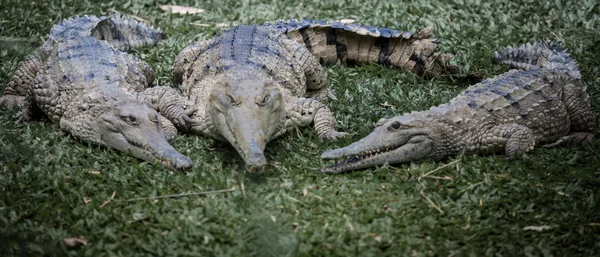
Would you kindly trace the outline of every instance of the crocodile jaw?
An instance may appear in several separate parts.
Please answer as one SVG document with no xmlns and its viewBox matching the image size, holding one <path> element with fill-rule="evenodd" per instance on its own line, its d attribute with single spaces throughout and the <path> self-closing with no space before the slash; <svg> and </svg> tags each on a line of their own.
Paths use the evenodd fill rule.
<svg viewBox="0 0 600 257">
<path fill-rule="evenodd" d="M 236 111 L 231 111 L 226 115 L 222 113 L 215 113 L 212 118 L 218 132 L 224 140 L 230 143 L 244 160 L 246 170 L 253 171 L 261 171 L 267 164 L 266 158 L 264 155 L 264 150 L 268 139 L 265 136 L 265 134 L 260 125 L 252 117 L 252 115 L 244 115 L 245 110 L 242 108 Z"/>
<path fill-rule="evenodd" d="M 325 151 L 320 157 L 325 160 L 334 160 L 333 164 L 323 167 L 321 172 L 328 173 L 339 173 L 347 171 L 371 167 L 387 163 L 389 164 L 402 163 L 426 158 L 434 151 L 435 145 L 434 141 L 430 136 L 427 129 L 411 129 L 396 131 L 392 131 L 382 128 L 378 128 L 366 137 L 348 146 L 342 148 Z"/>
<path fill-rule="evenodd" d="M 228 81 L 222 81 L 216 84 L 211 92 L 209 100 L 209 112 L 212 123 L 218 135 L 223 138 L 233 146 L 240 156 L 244 159 L 246 170 L 251 171 L 262 171 L 267 163 L 264 151 L 266 145 L 282 127 L 284 120 L 285 112 L 282 95 L 278 87 L 271 81 L 249 79 L 234 82 Z"/>
<path fill-rule="evenodd" d="M 164 136 L 155 135 L 155 137 L 151 137 L 147 145 L 140 145 L 126 139 L 130 145 L 128 151 L 136 157 L 142 159 L 152 162 L 159 163 L 173 170 L 185 170 L 191 168 L 193 164 L 192 160 L 188 157 L 179 153 L 169 144 Z"/>
<path fill-rule="evenodd" d="M 110 111 L 102 115 L 97 123 L 97 133 L 99 133 L 100 143 L 106 146 L 111 147 L 124 152 L 128 152 L 138 158 L 151 162 L 159 163 L 171 169 L 178 170 L 183 170 L 191 168 L 193 164 L 190 158 L 177 152 L 168 142 L 163 132 L 156 112 L 146 105 L 140 104 L 125 104 L 127 105 L 116 106 Z"/>
</svg>

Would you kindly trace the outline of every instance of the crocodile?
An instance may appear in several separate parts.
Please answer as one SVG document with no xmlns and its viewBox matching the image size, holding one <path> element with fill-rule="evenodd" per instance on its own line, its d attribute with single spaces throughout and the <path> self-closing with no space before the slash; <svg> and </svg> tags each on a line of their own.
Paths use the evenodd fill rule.
<svg viewBox="0 0 600 257">
<path fill-rule="evenodd" d="M 321 170 L 327 173 L 337 173 L 385 164 L 393 164 L 425 159 L 440 160 L 449 156 L 465 153 L 485 154 L 504 153 L 508 159 L 522 158 L 537 145 L 551 147 L 567 143 L 587 143 L 595 138 L 596 118 L 591 109 L 589 97 L 583 84 L 577 63 L 558 42 L 547 41 L 540 41 L 519 46 L 510 46 L 494 53 L 494 58 L 496 62 L 510 65 L 514 69 L 471 86 L 447 103 L 433 107 L 428 110 L 408 113 L 388 119 L 382 119 L 376 123 L 376 127 L 370 134 L 346 147 L 325 151 L 321 157 L 326 163 Z"/>
<path fill-rule="evenodd" d="M 196 110 L 190 132 L 230 143 L 244 160 L 246 169 L 252 171 L 262 170 L 266 164 L 264 150 L 267 143 L 294 127 L 302 127 L 314 124 L 317 133 L 321 138 L 334 139 L 342 137 L 348 133 L 336 131 L 334 127 L 335 120 L 331 110 L 319 101 L 328 98 L 336 98 L 328 88 L 322 64 L 341 62 L 350 64 L 373 63 L 409 70 L 425 76 L 437 76 L 447 72 L 458 72 L 458 67 L 447 64 L 453 55 L 447 54 L 433 55 L 438 44 L 437 40 L 430 38 L 433 28 L 427 27 L 414 33 L 357 24 L 345 24 L 320 20 L 279 20 L 258 25 L 239 25 L 227 30 L 209 40 L 201 40 L 184 48 L 175 59 L 173 70 L 175 81 L 183 84 L 183 92 Z"/>
<path fill-rule="evenodd" d="M 163 35 L 161 31 L 117 14 L 108 16 L 78 16 L 60 21 L 52 27 L 47 41 L 26 58 L 12 76 L 0 100 L 0 105 L 21 109 L 20 121 L 29 121 L 43 117 L 59 124 L 60 129 L 84 141 L 130 153 L 137 158 L 162 164 L 172 169 L 180 170 L 192 167 L 191 159 L 181 154 L 170 145 L 167 140 L 173 138 L 178 130 L 185 130 L 190 119 L 185 105 L 186 101 L 177 90 L 166 86 L 153 86 L 154 76 L 152 68 L 145 62 L 125 52 L 133 47 L 156 44 Z"/>
</svg>

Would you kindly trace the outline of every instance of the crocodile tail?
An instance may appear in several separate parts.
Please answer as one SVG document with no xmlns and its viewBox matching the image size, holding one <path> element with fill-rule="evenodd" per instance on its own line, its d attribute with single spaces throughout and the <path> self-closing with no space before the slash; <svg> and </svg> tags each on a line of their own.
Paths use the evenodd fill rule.
<svg viewBox="0 0 600 257">
<path fill-rule="evenodd" d="M 448 54 L 434 55 L 434 51 L 439 43 L 436 39 L 430 38 L 433 28 L 427 27 L 415 33 L 406 32 L 385 28 L 378 28 L 374 26 L 365 26 L 358 24 L 344 24 L 340 22 L 330 22 L 319 20 L 289 20 L 285 21 L 281 20 L 264 24 L 268 26 L 273 26 L 305 46 L 323 63 L 335 63 L 339 61 L 349 64 L 374 63 L 410 70 L 416 73 L 437 76 L 447 71 L 453 73 L 458 72 L 458 67 L 447 65 L 452 56 Z"/>
<path fill-rule="evenodd" d="M 132 48 L 149 45 L 154 45 L 166 35 L 158 29 L 155 29 L 143 23 L 137 21 L 130 18 L 124 17 L 118 14 L 113 14 L 112 16 L 106 17 L 97 23 L 91 30 L 91 35 L 98 39 L 106 41 L 114 47 L 120 50 L 127 51 Z"/>
<path fill-rule="evenodd" d="M 534 43 L 529 43 L 518 46 L 510 46 L 494 53 L 494 61 L 501 63 L 507 64 L 514 68 L 525 69 L 525 70 L 543 68 L 564 72 L 570 75 L 571 77 L 579 79 L 581 76 L 577 63 L 566 51 L 560 43 L 552 41 L 538 41 Z"/>
<path fill-rule="evenodd" d="M 57 41 L 63 39 L 69 39 L 82 37 L 89 36 L 90 31 L 101 19 L 95 16 L 83 15 L 85 16 L 77 16 L 67 19 L 65 19 L 57 23 L 51 28 L 50 35 L 50 40 Z"/>
<path fill-rule="evenodd" d="M 106 41 L 114 47 L 120 50 L 126 51 L 136 47 L 156 44 L 164 35 L 159 29 L 155 29 L 147 25 L 129 18 L 124 17 L 117 13 L 111 15 L 99 17 L 86 15 L 82 16 L 77 16 L 63 20 L 54 25 L 50 32 L 50 40 L 58 40 L 71 39 L 92 36 L 98 39 Z"/>
</svg>

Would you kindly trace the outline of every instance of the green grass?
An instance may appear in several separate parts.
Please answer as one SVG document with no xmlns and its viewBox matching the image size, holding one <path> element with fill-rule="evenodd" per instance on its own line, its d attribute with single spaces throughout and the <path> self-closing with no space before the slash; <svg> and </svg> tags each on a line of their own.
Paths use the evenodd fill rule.
<svg viewBox="0 0 600 257">
<path fill-rule="evenodd" d="M 354 133 L 353 137 L 337 142 L 321 141 L 311 128 L 290 133 L 268 145 L 267 157 L 271 164 L 266 174 L 256 175 L 244 173 L 242 161 L 230 146 L 192 135 L 177 136 L 172 145 L 195 160 L 195 167 L 187 173 L 173 172 L 112 150 L 85 144 L 59 130 L 56 124 L 37 122 L 21 125 L 16 123 L 17 111 L 1 111 L 0 120 L 0 256 L 7 256 L 222 256 L 600 256 L 600 142 L 571 148 L 535 149 L 526 161 L 506 161 L 503 156 L 457 156 L 457 162 L 433 173 L 437 177 L 418 180 L 418 176 L 452 161 L 424 162 L 382 167 L 339 175 L 327 175 L 319 172 L 319 156 L 325 149 L 343 146 L 369 133 L 374 121 L 413 110 L 422 110 L 449 100 L 468 86 L 448 79 L 425 80 L 407 72 L 366 65 L 353 68 L 333 64 L 325 69 L 339 101 L 327 103 L 335 111 L 340 130 Z M 169 37 L 156 46 L 136 50 L 134 54 L 154 66 L 160 84 L 172 85 L 171 68 L 174 56 L 189 43 L 210 37 L 219 31 L 218 23 L 239 24 L 300 17 L 327 19 L 353 18 L 361 23 L 413 31 L 425 25 L 433 25 L 442 43 L 439 50 L 456 54 L 455 62 L 463 68 L 463 74 L 476 73 L 489 77 L 507 71 L 508 67 L 491 65 L 491 52 L 501 47 L 541 39 L 552 39 L 564 42 L 579 63 L 596 114 L 600 109 L 600 8 L 597 1 L 528 1 L 492 3 L 465 0 L 398 3 L 394 1 L 289 1 L 234 1 L 176 2 L 206 9 L 206 13 L 197 15 L 170 15 L 157 8 L 162 1 L 112 1 L 100 4 L 82 1 L 30 1 L 5 0 L 0 6 L 0 84 L 4 86 L 22 58 L 46 39 L 50 28 L 58 20 L 81 14 L 104 14 L 113 9 L 126 14 L 138 16 L 167 32 Z M 130 202 L 116 201 L 122 199 L 233 188 L 234 192 L 200 196 Z M 60 239 L 84 235 L 88 245 L 75 249 L 64 247 Z M 545 231 L 523 230 L 527 226 L 551 226 Z M 424 197 L 440 207 L 440 213 Z M 114 201 L 101 205 L 114 194 Z"/>
</svg>

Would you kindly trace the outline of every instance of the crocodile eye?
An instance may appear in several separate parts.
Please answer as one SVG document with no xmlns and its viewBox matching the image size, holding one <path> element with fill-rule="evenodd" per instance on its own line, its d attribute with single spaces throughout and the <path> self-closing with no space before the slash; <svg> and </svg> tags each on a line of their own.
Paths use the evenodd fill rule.
<svg viewBox="0 0 600 257">
<path fill-rule="evenodd" d="M 121 118 L 126 122 L 130 124 L 137 124 L 138 122 L 137 118 L 136 117 L 132 115 L 127 115 L 129 116 L 125 116 Z"/>
<path fill-rule="evenodd" d="M 151 113 L 149 116 L 149 120 L 154 123 L 159 123 L 159 119 L 157 114 L 152 115 Z"/>
<path fill-rule="evenodd" d="M 397 122 L 393 122 L 388 128 L 388 130 L 395 130 L 399 129 L 402 125 L 400 122 L 396 121 Z"/>
<path fill-rule="evenodd" d="M 226 94 L 227 99 L 229 102 L 230 103 L 235 106 L 239 105 L 241 102 L 240 98 L 239 97 L 237 98 L 235 97 L 231 94 Z"/>
<path fill-rule="evenodd" d="M 266 104 L 269 100 L 271 95 L 267 94 L 263 96 L 257 101 L 256 102 L 259 106 L 263 106 L 266 105 Z"/>
</svg>

